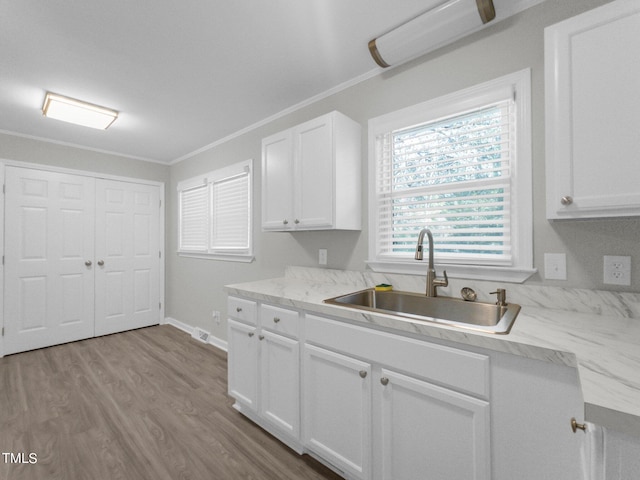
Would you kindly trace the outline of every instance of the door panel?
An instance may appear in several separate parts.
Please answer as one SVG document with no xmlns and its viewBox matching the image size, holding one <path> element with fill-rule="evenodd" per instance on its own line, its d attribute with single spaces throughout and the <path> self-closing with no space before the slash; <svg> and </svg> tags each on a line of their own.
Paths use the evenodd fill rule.
<svg viewBox="0 0 640 480">
<path fill-rule="evenodd" d="M 93 316 L 94 290 L 93 258 L 94 254 L 94 198 L 95 180 L 89 177 L 65 174 L 15 167 L 6 167 L 5 226 L 5 289 L 4 293 L 5 335 L 4 355 L 90 337 L 94 334 Z M 91 265 L 84 264 L 91 260 Z"/>
<path fill-rule="evenodd" d="M 160 311 L 159 273 L 160 269 L 159 220 L 159 187 L 154 186 L 107 180 L 96 180 L 96 260 L 103 263 L 96 266 L 96 336 L 158 324 Z"/>
</svg>

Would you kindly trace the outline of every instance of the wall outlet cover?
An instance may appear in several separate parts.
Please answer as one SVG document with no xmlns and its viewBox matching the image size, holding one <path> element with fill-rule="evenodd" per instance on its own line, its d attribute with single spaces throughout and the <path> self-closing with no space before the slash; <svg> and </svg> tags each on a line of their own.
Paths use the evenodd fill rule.
<svg viewBox="0 0 640 480">
<path fill-rule="evenodd" d="M 567 280 L 566 254 L 562 253 L 557 254 L 549 253 L 545 253 L 544 256 L 545 279 L 563 280 Z"/>
<path fill-rule="evenodd" d="M 613 285 L 631 286 L 631 256 L 619 256 L 605 255 L 604 257 L 603 272 L 603 283 Z"/>
</svg>

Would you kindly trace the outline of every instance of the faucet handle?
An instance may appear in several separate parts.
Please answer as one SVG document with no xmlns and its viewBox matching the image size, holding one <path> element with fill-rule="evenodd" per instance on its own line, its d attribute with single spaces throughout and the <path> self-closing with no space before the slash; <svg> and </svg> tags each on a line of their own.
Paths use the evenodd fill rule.
<svg viewBox="0 0 640 480">
<path fill-rule="evenodd" d="M 434 279 L 434 285 L 443 287 L 447 287 L 448 285 L 448 279 L 447 275 L 446 270 L 443 270 L 443 272 L 444 280 L 436 279 Z"/>
<path fill-rule="evenodd" d="M 505 306 L 507 305 L 506 298 L 506 289 L 500 288 L 499 288 L 494 292 L 490 292 L 490 294 L 497 294 L 497 300 L 496 305 L 501 306 Z"/>
</svg>

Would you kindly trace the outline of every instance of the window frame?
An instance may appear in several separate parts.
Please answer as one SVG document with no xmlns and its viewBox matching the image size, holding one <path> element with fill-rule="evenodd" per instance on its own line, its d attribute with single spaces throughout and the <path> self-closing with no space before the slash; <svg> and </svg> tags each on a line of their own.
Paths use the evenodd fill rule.
<svg viewBox="0 0 640 480">
<path fill-rule="evenodd" d="M 253 245 L 253 158 L 245 161 L 235 163 L 196 177 L 189 178 L 178 183 L 177 188 L 178 218 L 177 241 L 177 255 L 185 257 L 250 263 L 254 260 Z M 229 247 L 212 247 L 212 237 L 214 229 L 213 220 L 215 209 L 213 193 L 214 185 L 233 179 L 246 174 L 248 179 L 247 194 L 247 248 Z M 182 203 L 182 193 L 202 186 L 206 187 L 205 199 L 206 205 L 203 205 L 202 219 L 204 223 L 205 243 L 196 248 L 183 248 L 182 243 L 183 224 Z"/>
<path fill-rule="evenodd" d="M 426 264 L 413 258 L 399 259 L 381 258 L 378 254 L 378 222 L 376 180 L 376 137 L 382 134 L 467 113 L 512 95 L 515 103 L 515 145 L 511 166 L 511 190 L 510 195 L 511 231 L 515 238 L 512 244 L 512 263 L 504 266 L 475 263 L 444 263 L 435 256 L 435 262 L 440 273 L 445 268 L 449 277 L 456 278 L 506 281 L 521 283 L 537 271 L 533 266 L 533 221 L 531 133 L 531 72 L 529 68 L 468 88 L 370 119 L 368 127 L 369 175 L 369 259 L 366 263 L 375 272 L 413 274 L 425 274 Z"/>
</svg>

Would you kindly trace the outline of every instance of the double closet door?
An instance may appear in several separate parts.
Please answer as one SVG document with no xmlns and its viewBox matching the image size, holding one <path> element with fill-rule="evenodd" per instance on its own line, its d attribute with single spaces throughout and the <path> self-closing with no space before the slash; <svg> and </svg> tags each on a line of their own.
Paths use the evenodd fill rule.
<svg viewBox="0 0 640 480">
<path fill-rule="evenodd" d="M 5 218 L 4 355 L 156 324 L 160 319 L 160 186 L 102 179 L 86 176 L 7 166 L 5 173 Z"/>
</svg>

